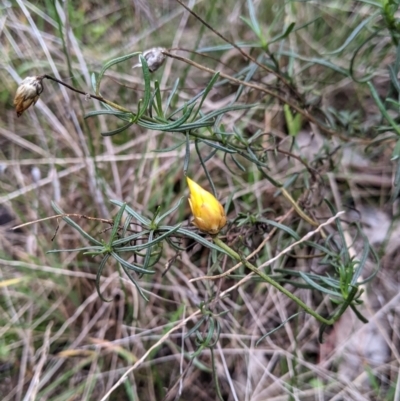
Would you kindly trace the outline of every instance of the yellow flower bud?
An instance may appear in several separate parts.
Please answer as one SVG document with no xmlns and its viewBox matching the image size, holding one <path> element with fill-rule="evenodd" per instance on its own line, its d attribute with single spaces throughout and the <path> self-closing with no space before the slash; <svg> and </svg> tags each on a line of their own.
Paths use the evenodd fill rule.
<svg viewBox="0 0 400 401">
<path fill-rule="evenodd" d="M 187 181 L 190 192 L 189 204 L 194 217 L 193 224 L 202 231 L 211 234 L 216 234 L 225 226 L 227 221 L 224 209 L 217 199 L 209 192 L 204 189 L 191 179 L 187 177 Z"/>
<path fill-rule="evenodd" d="M 38 100 L 40 95 L 43 91 L 43 87 L 42 83 L 43 77 L 41 76 L 36 76 L 34 77 L 26 77 L 20 84 L 17 90 L 14 100 L 14 104 L 18 117 L 27 109 L 33 104 L 34 105 Z"/>
</svg>

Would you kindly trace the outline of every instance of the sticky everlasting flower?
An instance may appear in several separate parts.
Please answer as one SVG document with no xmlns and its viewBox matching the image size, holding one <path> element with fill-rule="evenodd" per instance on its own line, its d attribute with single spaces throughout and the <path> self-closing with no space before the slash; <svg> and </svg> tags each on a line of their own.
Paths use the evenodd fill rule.
<svg viewBox="0 0 400 401">
<path fill-rule="evenodd" d="M 42 83 L 43 77 L 37 76 L 32 77 L 26 77 L 20 84 L 17 90 L 14 100 L 14 104 L 18 117 L 27 109 L 33 104 L 35 104 L 39 98 L 40 95 L 43 91 L 43 87 Z"/>
<path fill-rule="evenodd" d="M 194 217 L 193 224 L 202 231 L 211 234 L 217 234 L 226 224 L 226 216 L 223 207 L 215 197 L 209 192 L 204 189 L 191 179 L 187 177 L 187 181 L 190 192 L 189 204 Z"/>
</svg>

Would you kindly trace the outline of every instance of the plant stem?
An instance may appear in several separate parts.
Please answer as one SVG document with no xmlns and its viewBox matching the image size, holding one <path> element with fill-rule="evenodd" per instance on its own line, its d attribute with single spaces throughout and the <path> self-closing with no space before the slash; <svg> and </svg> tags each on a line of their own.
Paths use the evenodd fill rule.
<svg viewBox="0 0 400 401">
<path fill-rule="evenodd" d="M 217 371 L 217 367 L 216 367 L 214 351 L 213 347 L 210 347 L 211 358 L 212 370 L 212 375 L 214 380 L 216 392 L 219 400 L 222 401 L 224 401 L 224 399 L 221 393 Z"/>
<path fill-rule="evenodd" d="M 319 224 L 313 220 L 303 212 L 301 208 L 287 191 L 284 187 L 282 187 L 278 189 L 281 191 L 283 196 L 289 201 L 301 218 L 313 226 L 318 226 Z"/>
<path fill-rule="evenodd" d="M 326 319 L 313 310 L 308 306 L 301 300 L 270 277 L 261 271 L 255 266 L 248 261 L 240 257 L 238 253 L 231 248 L 218 237 L 213 238 L 214 243 L 226 251 L 231 257 L 239 262 L 241 262 L 249 269 L 257 275 L 277 289 L 288 297 L 296 303 L 308 313 L 320 322 L 328 325 L 332 325 L 340 316 L 344 311 L 342 307 L 339 312 L 330 319 Z M 348 305 L 348 300 L 347 299 L 345 303 L 347 308 Z"/>
<path fill-rule="evenodd" d="M 62 85 L 75 92 L 85 96 L 90 96 L 88 97 L 93 98 L 107 104 L 112 107 L 122 112 L 130 113 L 133 114 L 129 110 L 121 106 L 102 97 L 86 92 L 80 90 L 75 88 L 56 78 L 46 74 L 44 74 L 43 77 L 44 78 L 52 80 Z"/>
</svg>

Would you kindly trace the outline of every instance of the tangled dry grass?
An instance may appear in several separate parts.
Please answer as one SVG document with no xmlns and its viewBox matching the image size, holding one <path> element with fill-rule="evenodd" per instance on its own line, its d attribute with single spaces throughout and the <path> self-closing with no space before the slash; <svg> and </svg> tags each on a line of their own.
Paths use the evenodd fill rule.
<svg viewBox="0 0 400 401">
<path fill-rule="evenodd" d="M 319 323 L 304 312 L 285 322 L 300 310 L 291 300 L 260 280 L 250 279 L 237 286 L 250 273 L 242 267 L 220 280 L 194 280 L 233 267 L 227 257 L 215 268 L 206 249 L 187 241 L 188 250 L 177 255 L 173 248 L 165 247 L 154 276 L 139 278 L 149 302 L 144 301 L 116 262 L 107 264 L 100 279 L 101 294 L 113 300 L 107 304 L 99 298 L 95 285 L 99 259 L 78 251 L 47 254 L 50 249 L 74 249 L 86 245 L 80 234 L 54 215 L 53 200 L 86 231 L 107 242 L 112 220 L 118 210 L 108 199 L 120 199 L 149 217 L 158 207 L 166 211 L 185 193 L 183 165 L 186 149 L 180 148 L 161 153 L 155 151 L 175 146 L 180 137 L 172 133 L 147 130 L 136 125 L 114 137 L 102 137 L 99 133 L 119 128 L 117 121 L 108 118 L 84 119 L 86 112 L 101 109 L 100 104 L 47 80 L 41 99 L 18 119 L 12 105 L 18 82 L 27 75 L 48 74 L 86 92 L 92 91 L 91 72 L 98 72 L 107 59 L 161 45 L 177 56 L 191 58 L 191 65 L 170 56 L 155 76 L 166 99 L 179 76 L 180 82 L 174 106 L 181 105 L 204 89 L 211 77 L 208 68 L 239 80 L 235 73 L 253 65 L 175 1 L 112 1 L 102 5 L 88 0 L 40 3 L 18 0 L 2 4 L 1 28 L 1 61 L 0 188 L 0 396 L 2 401 L 41 400 L 217 400 L 212 365 L 224 400 L 330 400 L 400 400 L 399 342 L 400 234 L 398 199 L 391 199 L 396 182 L 395 129 L 389 125 L 367 85 L 359 80 L 371 73 L 371 83 L 382 100 L 398 98 L 396 63 L 399 53 L 388 30 L 368 39 L 377 24 L 383 24 L 379 7 L 372 1 L 287 2 L 263 1 L 245 2 L 189 1 L 188 6 L 234 43 L 258 44 L 256 35 L 240 17 L 251 19 L 251 2 L 265 37 L 273 38 L 294 21 L 295 31 L 269 48 L 284 76 L 257 69 L 250 81 L 265 92 L 247 86 L 238 96 L 241 103 L 256 104 L 255 108 L 225 112 L 221 121 L 227 131 L 238 132 L 246 139 L 256 135 L 267 155 L 269 174 L 288 188 L 306 214 L 321 224 L 333 215 L 322 199 L 327 198 L 338 211 L 345 211 L 342 225 L 349 255 L 365 264 L 360 280 L 375 276 L 363 285 L 361 312 L 370 322 L 361 323 L 350 308 L 326 334 L 324 344 L 318 342 Z M 249 160 L 240 160 L 245 172 L 218 154 L 206 163 L 222 203 L 232 202 L 227 217 L 234 222 L 224 237 L 229 244 L 251 251 L 263 245 L 251 261 L 261 266 L 293 243 L 288 227 L 300 238 L 315 229 L 297 214 L 288 200 Z M 332 272 L 314 247 L 299 245 L 276 260 L 268 271 L 313 309 L 328 316 L 333 310 L 329 295 L 300 286 L 297 271 L 329 276 Z M 127 63 L 108 70 L 102 86 L 102 95 L 134 110 L 143 93 L 142 73 Z M 213 350 L 206 347 L 193 359 L 198 346 L 194 338 L 184 336 L 199 319 L 199 304 L 225 291 L 229 294 L 211 305 L 222 330 Z M 201 107 L 204 114 L 236 102 L 240 85 L 234 79 L 213 88 Z M 356 233 L 355 221 L 380 258 L 380 268 L 370 254 L 364 259 L 365 239 Z M 190 221 L 187 205 L 168 217 L 167 224 Z M 300 109 L 297 113 L 265 93 L 271 89 Z M 192 161 L 191 177 L 207 186 L 203 170 Z M 248 45 L 240 49 L 260 61 L 262 48 Z M 338 237 L 335 224 L 326 227 L 326 236 Z M 397 105 L 387 113 L 397 125 Z M 290 79 L 297 92 L 287 91 L 284 81 Z M 11 230 L 13 226 L 37 220 L 42 221 Z M 260 337 L 280 327 L 258 344 Z M 319 233 L 312 240 L 323 240 Z"/>
</svg>

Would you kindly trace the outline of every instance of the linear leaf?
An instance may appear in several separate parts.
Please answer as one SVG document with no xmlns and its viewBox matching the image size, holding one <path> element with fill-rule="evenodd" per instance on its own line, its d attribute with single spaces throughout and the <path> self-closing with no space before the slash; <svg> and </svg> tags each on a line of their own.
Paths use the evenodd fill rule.
<svg viewBox="0 0 400 401">
<path fill-rule="evenodd" d="M 146 226 L 150 224 L 150 220 L 144 217 L 132 209 L 132 208 L 128 206 L 127 205 L 125 209 L 127 213 L 131 215 L 137 220 L 141 223 Z M 116 205 L 120 206 L 124 205 L 122 204 L 124 203 L 118 200 L 110 200 L 111 203 Z"/>
<path fill-rule="evenodd" d="M 129 122 L 129 123 L 121 127 L 114 130 L 103 132 L 101 132 L 101 135 L 104 137 L 113 136 L 122 132 L 129 128 L 130 126 L 134 124 L 133 122 Z"/>
<path fill-rule="evenodd" d="M 324 54 L 331 55 L 337 54 L 339 53 L 345 49 L 356 37 L 368 23 L 380 13 L 380 10 L 377 10 L 367 18 L 362 20 L 361 22 L 352 32 L 346 39 L 344 43 L 337 49 L 331 52 L 326 53 Z"/>
<path fill-rule="evenodd" d="M 116 64 L 127 60 L 141 53 L 139 52 L 135 52 L 130 54 L 111 60 L 103 66 L 98 76 L 96 86 L 96 95 L 99 96 L 100 92 L 100 84 L 106 70 L 110 68 L 112 66 Z"/>
<path fill-rule="evenodd" d="M 170 230 L 157 237 L 153 240 L 150 240 L 144 244 L 140 244 L 132 246 L 123 247 L 118 249 L 118 252 L 135 251 L 137 251 L 149 248 L 162 241 L 166 238 L 172 235 L 173 233 L 178 231 L 180 227 L 180 225 L 173 227 L 168 227 L 169 229 Z"/>
<path fill-rule="evenodd" d="M 140 295 L 144 300 L 148 301 L 148 299 L 145 295 L 143 291 L 139 285 L 136 281 L 131 275 L 128 269 L 122 264 L 120 264 L 122 268 L 125 272 L 129 279 L 134 285 L 138 291 Z"/>
<path fill-rule="evenodd" d="M 102 273 L 103 270 L 106 264 L 106 263 L 110 256 L 109 254 L 106 254 L 103 258 L 101 262 L 96 275 L 96 279 L 95 284 L 97 292 L 99 296 L 103 302 L 111 302 L 112 300 L 112 298 L 108 300 L 102 296 L 100 289 L 100 280 Z"/>
<path fill-rule="evenodd" d="M 320 285 L 307 276 L 305 273 L 301 272 L 299 272 L 300 275 L 304 280 L 308 284 L 313 288 L 318 290 L 329 295 L 342 298 L 342 297 L 340 293 L 329 290 L 326 288 Z"/>
<path fill-rule="evenodd" d="M 113 256 L 119 263 L 127 268 L 127 269 L 135 271 L 138 273 L 147 274 L 153 274 L 156 272 L 155 271 L 144 269 L 138 266 L 132 264 L 128 262 L 121 257 L 115 252 L 111 252 L 111 256 Z"/>
<path fill-rule="evenodd" d="M 208 248 L 216 250 L 225 254 L 229 256 L 230 256 L 227 252 L 213 243 L 209 241 L 197 234 L 183 228 L 181 228 L 176 232 L 190 238 L 191 238 L 195 240 Z"/>
<path fill-rule="evenodd" d="M 387 120 L 398 135 L 400 135 L 400 128 L 399 126 L 388 113 L 377 92 L 372 82 L 368 80 L 367 84 L 371 92 L 371 94 L 380 111 L 382 114 Z"/>
<path fill-rule="evenodd" d="M 155 222 L 157 225 L 166 217 L 178 209 L 184 197 L 181 197 L 178 201 L 173 207 L 163 214 L 157 218 Z"/>
<path fill-rule="evenodd" d="M 102 243 L 91 236 L 87 233 L 76 223 L 70 218 L 67 216 L 63 216 L 62 219 L 69 225 L 75 229 L 85 238 L 96 245 L 101 246 L 102 248 L 103 244 Z M 65 214 L 52 200 L 51 204 L 56 213 L 61 214 Z"/>
</svg>

